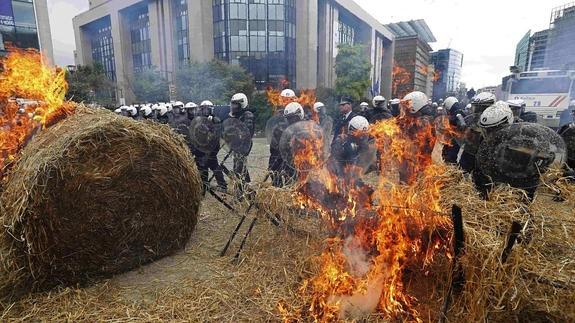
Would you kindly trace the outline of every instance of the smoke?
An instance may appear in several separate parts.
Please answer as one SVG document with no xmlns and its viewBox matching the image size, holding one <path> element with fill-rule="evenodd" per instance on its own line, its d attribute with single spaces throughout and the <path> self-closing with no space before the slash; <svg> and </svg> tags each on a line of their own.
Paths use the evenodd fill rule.
<svg viewBox="0 0 575 323">
<path fill-rule="evenodd" d="M 380 297 L 383 291 L 383 281 L 384 277 L 380 274 L 372 278 L 368 278 L 365 290 L 360 291 L 350 296 L 331 296 L 328 303 L 339 304 L 340 310 L 340 319 L 359 319 L 375 312 L 378 306 Z M 345 239 L 342 251 L 346 259 L 348 268 L 348 272 L 356 278 L 363 279 L 370 271 L 373 264 L 367 250 L 362 247 L 360 240 L 353 235 Z"/>
<path fill-rule="evenodd" d="M 351 236 L 346 239 L 344 243 L 342 252 L 346 258 L 349 268 L 348 272 L 354 276 L 358 278 L 364 277 L 368 273 L 371 266 L 371 262 L 368 255 L 366 250 L 362 248 L 360 240 L 354 236 Z"/>
<path fill-rule="evenodd" d="M 383 291 L 383 275 L 380 274 L 372 279 L 369 279 L 366 288 L 365 292 L 358 292 L 350 296 L 332 296 L 329 300 L 330 303 L 337 303 L 340 307 L 339 318 L 342 320 L 355 320 L 360 319 L 370 314 L 375 312 L 378 306 L 380 297 Z"/>
</svg>

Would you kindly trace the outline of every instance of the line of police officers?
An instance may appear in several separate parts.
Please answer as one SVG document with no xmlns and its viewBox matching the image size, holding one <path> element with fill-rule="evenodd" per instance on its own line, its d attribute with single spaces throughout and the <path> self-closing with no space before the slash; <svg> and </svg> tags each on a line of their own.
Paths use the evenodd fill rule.
<svg viewBox="0 0 575 323">
<path fill-rule="evenodd" d="M 202 102 L 199 106 L 191 101 L 186 104 L 178 102 L 123 106 L 114 111 L 118 114 L 138 120 L 150 120 L 169 125 L 177 132 L 185 137 L 188 145 L 194 156 L 204 184 L 204 189 L 213 189 L 227 192 L 228 186 L 223 173 L 236 178 L 235 194 L 241 195 L 246 184 L 251 181 L 247 165 L 247 158 L 251 150 L 252 140 L 255 130 L 255 117 L 249 106 L 247 96 L 242 93 L 237 93 L 230 99 L 230 113 L 223 118 L 216 116 L 213 103 L 208 100 Z M 231 173 L 219 163 L 217 156 L 221 148 L 219 140 L 222 132 L 222 125 L 227 120 L 235 120 L 234 126 L 242 128 L 239 133 L 244 134 L 241 139 L 247 142 L 249 148 L 230 152 L 233 159 L 233 169 Z M 211 169 L 217 182 L 217 187 L 209 187 L 209 173 Z M 195 131 L 200 136 L 191 135 Z"/>
<path fill-rule="evenodd" d="M 398 125 L 412 144 L 410 148 L 414 157 L 406 160 L 400 165 L 399 174 L 401 182 L 410 184 L 417 180 L 417 166 L 429 161 L 434 147 L 435 138 L 428 138 L 422 133 L 432 125 L 441 124 L 445 117 L 451 129 L 450 133 L 458 132 L 442 149 L 443 160 L 447 163 L 456 165 L 471 175 L 478 189 L 486 199 L 489 191 L 497 184 L 507 184 L 525 191 L 529 200 L 533 199 L 535 191 L 540 184 L 540 177 L 552 163 L 559 163 L 567 168 L 566 175 L 572 176 L 574 164 L 575 123 L 572 119 L 557 132 L 537 123 L 537 113 L 525 111 L 526 106 L 523 100 L 498 101 L 494 95 L 486 92 L 478 94 L 466 107 L 461 106 L 457 98 L 449 97 L 439 104 L 431 102 L 424 93 L 415 91 L 405 96 L 402 100 L 394 99 L 387 104 L 385 98 L 377 96 L 373 99 L 371 108 L 367 102 L 361 103 L 357 112 L 353 111 L 351 98 L 343 97 L 339 103 L 339 116 L 335 121 L 328 168 L 340 178 L 349 178 L 351 174 L 344 174 L 348 166 L 360 163 L 362 151 L 370 149 L 370 139 L 367 133 L 371 124 L 392 118 L 398 118 Z M 296 176 L 293 165 L 287 165 L 280 153 L 280 148 L 277 139 L 271 141 L 269 170 L 276 175 L 273 182 L 275 186 L 282 186 L 293 181 Z M 289 125 L 304 121 L 308 115 L 300 104 L 291 101 L 282 112 Z M 328 118 L 323 104 L 319 102 L 313 106 L 313 112 L 319 115 L 320 123 Z M 295 92 L 286 89 L 282 95 L 295 101 Z M 575 100 L 569 107 L 570 114 L 575 115 Z M 279 137 L 284 128 L 278 127 L 273 137 Z M 364 186 L 360 178 L 355 178 L 356 185 Z M 436 127 L 436 131 L 441 132 L 441 127 Z"/>
<path fill-rule="evenodd" d="M 297 173 L 293 158 L 282 152 L 281 142 L 287 129 L 300 122 L 313 121 L 322 128 L 330 144 L 328 167 L 335 175 L 346 177 L 346 171 L 360 162 L 360 156 L 373 145 L 373 139 L 367 135 L 370 125 L 391 118 L 397 118 L 401 129 L 414 144 L 414 155 L 431 155 L 434 148 L 431 144 L 432 140 L 422 140 L 418 133 L 434 123 L 437 118 L 447 118 L 450 125 L 463 135 L 452 138 L 450 143 L 443 147 L 442 156 L 446 163 L 455 164 L 472 175 L 478 189 L 486 196 L 489 189 L 496 183 L 504 183 L 526 190 L 531 200 L 538 185 L 541 172 L 554 161 L 562 161 L 561 154 L 566 155 L 565 143 L 550 129 L 537 124 L 537 114 L 525 112 L 525 103 L 519 100 L 497 101 L 493 94 L 484 92 L 474 97 L 469 105 L 463 107 L 455 97 L 449 97 L 439 104 L 431 102 L 424 93 L 416 91 L 408 94 L 402 100 L 395 98 L 388 103 L 383 96 L 374 96 L 371 109 L 368 103 L 362 101 L 357 112 L 353 111 L 353 101 L 344 95 L 339 102 L 339 115 L 334 122 L 328 115 L 325 105 L 319 101 L 308 111 L 298 102 L 294 90 L 286 89 L 280 93 L 285 106 L 275 112 L 270 132 L 270 155 L 268 169 L 274 186 L 280 187 L 294 183 Z M 222 120 L 214 115 L 214 105 L 209 101 L 204 101 L 198 106 L 192 102 L 184 104 L 180 102 L 138 106 L 123 106 L 116 113 L 137 119 L 151 119 L 170 125 L 186 137 L 201 172 L 204 183 L 208 186 L 208 170 L 213 172 L 220 190 L 224 191 L 228 189 L 217 155 L 220 149 L 219 139 L 208 149 L 198 149 L 189 136 L 188 128 L 195 118 L 205 118 L 215 124 L 221 124 Z M 251 181 L 247 165 L 247 158 L 250 153 L 255 126 L 253 113 L 249 108 L 248 100 L 245 94 L 239 92 L 231 98 L 229 115 L 225 119 L 235 119 L 249 130 L 249 135 L 241 137 L 249 147 L 241 152 L 233 151 L 234 165 L 232 175 L 240 180 L 235 192 L 241 194 L 244 185 Z M 410 184 L 417 179 L 417 163 L 426 162 L 415 158 L 405 161 L 400 168 L 400 181 Z M 575 136 L 575 124 L 571 122 L 561 128 L 560 134 L 565 138 Z M 354 185 L 370 190 L 358 177 Z M 522 138 L 522 143 L 512 143 L 513 139 Z M 569 110 L 575 113 L 575 100 Z M 573 153 L 567 159 L 572 166 Z M 534 126 L 525 126 L 529 122 Z"/>
</svg>

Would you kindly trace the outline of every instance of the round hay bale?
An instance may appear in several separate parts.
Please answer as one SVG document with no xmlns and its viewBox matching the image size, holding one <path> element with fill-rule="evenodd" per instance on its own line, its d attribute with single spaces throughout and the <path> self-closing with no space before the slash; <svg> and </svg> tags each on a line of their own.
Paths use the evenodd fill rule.
<svg viewBox="0 0 575 323">
<path fill-rule="evenodd" d="M 77 114 L 37 135 L 21 153 L 21 157 L 7 177 L 0 200 L 1 220 L 5 230 L 1 243 L 3 269 L 9 277 L 0 277 L 2 287 L 14 290 L 19 283 L 25 288 L 44 289 L 58 285 L 83 284 L 94 278 L 105 277 L 127 271 L 183 249 L 188 241 L 194 229 L 201 200 L 201 186 L 198 172 L 192 157 L 182 138 L 165 126 L 148 122 L 139 122 L 102 110 L 81 109 Z"/>
</svg>

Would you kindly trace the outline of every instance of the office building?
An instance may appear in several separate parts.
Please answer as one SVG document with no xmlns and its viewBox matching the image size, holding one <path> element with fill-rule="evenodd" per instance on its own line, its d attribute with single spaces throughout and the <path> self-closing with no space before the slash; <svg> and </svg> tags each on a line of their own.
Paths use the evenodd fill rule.
<svg viewBox="0 0 575 323">
<path fill-rule="evenodd" d="M 531 36 L 530 43 L 530 55 L 528 63 L 528 67 L 525 71 L 541 70 L 546 69 L 546 62 L 547 50 L 549 34 L 549 30 L 544 30 L 535 33 Z"/>
<path fill-rule="evenodd" d="M 241 65 L 254 76 L 257 87 L 278 86 L 286 81 L 294 88 L 300 89 L 322 87 L 333 88 L 335 84 L 335 62 L 338 44 L 362 44 L 365 48 L 365 54 L 372 65 L 372 89 L 385 95 L 390 95 L 394 37 L 392 33 L 352 0 L 91 0 L 89 10 L 73 18 L 77 48 L 76 57 L 78 65 L 102 64 L 111 79 L 116 80 L 119 102 L 134 102 L 131 83 L 136 72 L 153 67 L 164 73 L 170 82 L 174 82 L 174 71 L 187 62 L 205 62 L 215 58 L 233 64 Z"/>
<path fill-rule="evenodd" d="M 546 63 L 547 67 L 552 70 L 575 69 L 575 3 L 571 3 L 569 4 L 555 8 L 552 11 L 547 52 Z"/>
<path fill-rule="evenodd" d="M 518 67 L 522 71 L 527 71 L 529 68 L 529 60 L 531 40 L 531 31 L 530 29 L 519 42 L 516 47 L 516 50 L 514 66 Z"/>
<path fill-rule="evenodd" d="M 571 69 L 575 69 L 575 40 L 575 2 L 552 9 L 550 24 L 550 28 L 537 32 L 532 35 L 528 32 L 520 41 L 517 46 L 516 53 L 515 65 L 521 71 L 554 70 Z M 525 61 L 525 54 L 526 50 L 528 54 Z"/>
<path fill-rule="evenodd" d="M 443 99 L 448 96 L 456 94 L 458 90 L 461 77 L 463 62 L 463 54 L 453 49 L 448 48 L 436 51 L 437 52 L 432 53 L 432 61 L 436 71 L 437 76 L 434 83 L 433 90 L 433 99 L 436 100 Z"/>
<path fill-rule="evenodd" d="M 41 50 L 47 59 L 53 63 L 53 49 L 47 5 L 47 0 L 0 0 L 0 55 L 5 55 L 9 46 L 20 48 L 32 48 Z"/>
<path fill-rule="evenodd" d="M 435 37 L 428 26 L 423 19 L 387 24 L 386 26 L 394 35 L 396 39 L 395 43 L 394 64 L 396 69 L 406 76 L 396 77 L 395 82 L 393 97 L 403 97 L 408 93 L 414 91 L 420 91 L 425 93 L 430 96 L 433 90 L 429 85 L 428 78 L 433 74 L 433 70 L 429 70 L 429 66 L 431 62 L 431 58 L 430 54 L 432 50 L 430 43 L 436 42 Z"/>
<path fill-rule="evenodd" d="M 517 45 L 515 56 L 514 66 L 518 72 L 546 69 L 546 61 L 549 31 L 549 29 L 537 32 L 531 35 L 531 30 L 527 32 Z"/>
</svg>

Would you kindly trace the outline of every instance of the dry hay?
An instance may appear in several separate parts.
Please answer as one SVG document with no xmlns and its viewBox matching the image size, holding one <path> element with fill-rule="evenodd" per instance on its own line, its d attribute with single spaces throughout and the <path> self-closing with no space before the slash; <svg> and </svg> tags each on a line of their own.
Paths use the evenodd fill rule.
<svg viewBox="0 0 575 323">
<path fill-rule="evenodd" d="M 229 213 L 214 200 L 208 198 L 201 211 L 197 232 L 184 252 L 86 289 L 68 288 L 30 296 L 16 303 L 5 304 L 2 319 L 33 320 L 106 320 L 125 321 L 134 320 L 195 321 L 200 322 L 277 321 L 283 319 L 277 308 L 280 303 L 300 308 L 310 303 L 299 290 L 302 282 L 319 272 L 315 257 L 321 253 L 324 235 L 319 219 L 307 219 L 310 236 L 301 236 L 275 227 L 262 220 L 258 223 L 249 239 L 239 264 L 217 256 L 237 223 L 241 214 Z M 573 287 L 568 277 L 573 277 L 573 199 L 555 203 L 548 189 L 541 189 L 535 202 L 526 209 L 520 193 L 505 186 L 492 193 L 490 202 L 479 199 L 470 181 L 457 171 L 452 170 L 443 175 L 451 181 L 444 191 L 443 202 L 447 211 L 454 202 L 463 207 L 467 249 L 463 261 L 467 282 L 461 295 L 456 293 L 448 314 L 449 321 L 484 321 L 503 322 L 548 320 L 555 321 L 573 321 Z M 419 301 L 417 305 L 424 321 L 437 321 L 451 273 L 450 261 L 439 256 L 427 275 L 407 276 L 414 279 L 406 285 Z M 292 192 L 263 186 L 256 199 L 265 212 L 293 212 Z M 532 224 L 514 249 L 505 265 L 499 261 L 512 219 L 526 222 L 529 217 Z M 565 183 L 563 193 L 566 198 L 574 188 Z M 232 256 L 239 244 L 237 237 L 229 252 Z M 372 315 L 370 321 L 386 321 L 382 316 Z M 557 283 L 571 284 L 567 289 L 556 287 Z M 244 236 L 247 225 L 237 235 Z M 289 215 L 297 222 L 300 215 Z M 548 182 L 553 188 L 558 183 Z"/>
<path fill-rule="evenodd" d="M 311 275 L 312 260 L 320 248 L 321 237 L 316 236 L 315 228 L 319 227 L 318 223 L 310 225 L 310 236 L 295 235 L 283 228 L 278 228 L 263 220 L 259 221 L 248 240 L 240 261 L 233 263 L 232 259 L 248 226 L 244 225 L 226 257 L 218 257 L 219 253 L 239 220 L 239 215 L 230 213 L 212 198 L 208 198 L 202 203 L 197 228 L 186 249 L 180 253 L 87 288 L 61 288 L 48 292 L 32 294 L 15 303 L 3 304 L 0 320 L 28 321 L 32 320 L 47 321 L 148 321 L 211 322 L 279 321 L 281 317 L 277 310 L 278 303 L 286 299 L 298 301 L 300 282 Z M 257 214 L 254 209 L 249 218 Z"/>
<path fill-rule="evenodd" d="M 574 186 L 563 179 L 552 176 L 558 172 L 551 172 L 545 178 L 545 185 L 539 189 L 536 200 L 530 205 L 525 203 L 524 192 L 501 186 L 491 193 L 488 201 L 482 200 L 474 191 L 472 182 L 456 171 L 452 171 L 449 175 L 453 178 L 444 191 L 443 197 L 446 207 L 453 203 L 462 206 L 466 241 L 465 255 L 460 259 L 465 271 L 466 283 L 461 294 L 454 294 L 454 306 L 450 309 L 448 317 L 453 321 L 534 322 L 566 322 L 575 320 L 575 243 Z M 516 244 L 506 262 L 502 263 L 501 258 L 513 221 L 519 222 L 523 229 Z M 558 200 L 556 194 L 559 190 L 564 197 Z"/>
<path fill-rule="evenodd" d="M 182 140 L 167 127 L 151 123 L 140 123 L 104 110 L 80 109 L 75 115 L 38 135 L 21 152 L 21 156 L 5 180 L 0 200 L 1 222 L 5 230 L 0 241 L 1 258 L 0 289 L 3 295 L 21 293 L 29 289 L 44 289 L 60 284 L 69 285 L 88 282 L 95 278 L 121 273 L 181 250 L 189 239 L 196 224 L 201 197 L 199 176 L 191 155 Z"/>
</svg>

